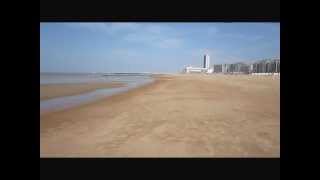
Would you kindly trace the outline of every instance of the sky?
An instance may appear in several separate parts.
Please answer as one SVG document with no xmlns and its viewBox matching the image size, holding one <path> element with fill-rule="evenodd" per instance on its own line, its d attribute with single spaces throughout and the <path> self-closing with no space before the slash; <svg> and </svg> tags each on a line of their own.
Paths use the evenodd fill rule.
<svg viewBox="0 0 320 180">
<path fill-rule="evenodd" d="M 82 72 L 95 73 L 135 72 L 172 73 L 180 72 L 185 66 L 190 65 L 196 67 L 202 66 L 204 53 L 210 55 L 210 63 L 218 64 L 223 63 L 248 62 L 268 58 L 280 58 L 280 23 L 171 23 L 83 23 L 68 23 L 40 23 L 40 72 Z"/>
</svg>

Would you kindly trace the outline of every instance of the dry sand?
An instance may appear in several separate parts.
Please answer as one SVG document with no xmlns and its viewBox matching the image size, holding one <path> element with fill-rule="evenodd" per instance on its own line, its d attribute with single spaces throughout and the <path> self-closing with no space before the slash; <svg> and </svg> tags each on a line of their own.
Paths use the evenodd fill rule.
<svg viewBox="0 0 320 180">
<path fill-rule="evenodd" d="M 111 82 L 109 83 L 89 83 L 69 84 L 56 84 L 40 85 L 40 100 L 42 100 L 54 98 L 58 97 L 74 95 L 92 91 L 98 89 L 110 88 L 121 87 L 125 85 L 123 83 L 115 82 Z"/>
<path fill-rule="evenodd" d="M 178 75 L 174 76 L 161 76 L 153 83 L 126 93 L 112 96 L 95 102 L 67 110 L 40 115 L 40 157 L 47 157 L 280 157 L 280 78 L 271 76 L 223 75 L 210 76 L 202 75 Z"/>
</svg>

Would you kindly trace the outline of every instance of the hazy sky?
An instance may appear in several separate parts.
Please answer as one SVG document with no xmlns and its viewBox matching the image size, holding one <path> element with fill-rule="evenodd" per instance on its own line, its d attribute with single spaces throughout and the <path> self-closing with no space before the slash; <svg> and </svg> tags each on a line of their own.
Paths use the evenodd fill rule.
<svg viewBox="0 0 320 180">
<path fill-rule="evenodd" d="M 40 23 L 40 60 L 41 72 L 180 72 L 185 65 L 202 66 L 203 56 L 206 53 L 210 55 L 211 63 L 227 63 L 256 60 L 266 58 L 280 57 L 280 23 Z"/>
</svg>

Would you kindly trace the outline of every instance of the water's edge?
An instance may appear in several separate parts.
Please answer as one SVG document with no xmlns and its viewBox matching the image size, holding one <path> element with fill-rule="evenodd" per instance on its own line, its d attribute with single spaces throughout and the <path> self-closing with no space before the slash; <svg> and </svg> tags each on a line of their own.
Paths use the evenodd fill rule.
<svg viewBox="0 0 320 180">
<path fill-rule="evenodd" d="M 40 100 L 40 113 L 62 110 L 78 106 L 87 103 L 91 102 L 107 97 L 117 94 L 129 91 L 130 90 L 137 88 L 150 83 L 154 82 L 154 78 L 151 77 L 153 76 L 146 76 L 142 79 L 140 79 L 136 81 L 133 81 L 127 82 L 126 86 L 122 87 L 113 88 L 99 89 L 93 91 L 75 95 L 70 96 L 66 96 L 49 99 L 44 100 Z M 117 81 L 120 82 L 124 82 L 122 81 Z"/>
</svg>

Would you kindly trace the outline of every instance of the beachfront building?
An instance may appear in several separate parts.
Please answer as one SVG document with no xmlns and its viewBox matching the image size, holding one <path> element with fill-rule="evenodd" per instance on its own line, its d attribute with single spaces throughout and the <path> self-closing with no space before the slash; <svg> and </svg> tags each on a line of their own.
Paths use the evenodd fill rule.
<svg viewBox="0 0 320 180">
<path fill-rule="evenodd" d="M 187 73 L 212 73 L 214 72 L 214 68 L 210 68 L 210 59 L 209 55 L 205 54 L 204 57 L 203 63 L 203 67 L 195 67 L 189 66 L 185 67 L 184 72 Z"/>
<path fill-rule="evenodd" d="M 230 64 L 223 64 L 222 67 L 222 73 L 229 73 L 230 71 Z"/>
<path fill-rule="evenodd" d="M 225 64 L 221 65 L 221 72 L 225 73 L 238 74 L 247 74 L 249 73 L 250 65 L 243 63 L 236 63 L 232 64 Z"/>
<path fill-rule="evenodd" d="M 209 55 L 205 54 L 204 56 L 204 60 L 203 67 L 204 68 L 208 69 L 210 65 L 210 59 Z"/>
<path fill-rule="evenodd" d="M 218 73 L 220 73 L 221 72 L 225 74 L 244 74 L 263 75 L 279 75 L 280 71 L 280 59 L 264 59 L 251 63 L 242 63 L 242 62 L 230 64 L 218 64 L 214 66 L 216 70 L 213 72 Z"/>
<path fill-rule="evenodd" d="M 203 67 L 196 67 L 188 66 L 184 68 L 184 72 L 187 73 L 207 73 L 209 74 L 214 73 L 235 74 L 242 74 L 263 75 L 280 75 L 280 59 L 275 59 L 277 58 L 271 59 L 265 59 L 253 62 L 254 63 L 244 63 L 240 62 L 231 64 L 212 64 L 210 67 L 210 59 L 209 55 L 204 55 L 203 63 Z"/>
<path fill-rule="evenodd" d="M 253 66 L 255 65 L 251 64 L 249 66 L 249 73 L 253 73 Z"/>
<path fill-rule="evenodd" d="M 213 65 L 214 73 L 222 73 L 223 72 L 222 69 L 223 69 L 223 65 L 221 64 L 216 64 L 218 65 Z"/>
<path fill-rule="evenodd" d="M 241 66 L 240 71 L 244 73 L 245 74 L 249 74 L 250 72 L 250 64 L 246 64 L 244 62 Z"/>
<path fill-rule="evenodd" d="M 253 75 L 258 75 L 262 73 L 264 75 L 276 74 L 280 73 L 280 59 L 265 59 L 256 62 L 252 64 L 252 68 L 251 73 L 255 74 Z"/>
</svg>

